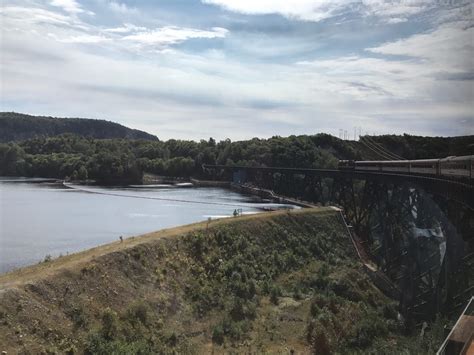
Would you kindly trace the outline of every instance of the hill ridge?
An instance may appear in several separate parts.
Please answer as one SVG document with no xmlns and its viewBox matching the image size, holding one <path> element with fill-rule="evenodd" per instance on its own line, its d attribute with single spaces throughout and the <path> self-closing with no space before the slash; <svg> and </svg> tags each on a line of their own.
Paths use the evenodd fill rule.
<svg viewBox="0 0 474 355">
<path fill-rule="evenodd" d="M 80 118 L 70 117 L 70 118 L 46 116 L 40 116 L 24 114 L 15 112 L 0 112 L 0 142 L 20 141 L 40 137 L 51 137 L 63 134 L 69 133 L 97 139 L 121 138 L 128 139 L 140 139 L 156 141 L 159 139 L 156 136 L 137 129 L 133 129 L 118 123 L 111 121 L 102 119 Z"/>
</svg>

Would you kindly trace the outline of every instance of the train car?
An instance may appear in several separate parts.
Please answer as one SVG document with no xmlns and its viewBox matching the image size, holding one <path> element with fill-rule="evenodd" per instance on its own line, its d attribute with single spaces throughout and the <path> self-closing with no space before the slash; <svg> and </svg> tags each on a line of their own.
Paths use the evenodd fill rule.
<svg viewBox="0 0 474 355">
<path fill-rule="evenodd" d="M 356 161 L 354 162 L 355 166 L 355 170 L 370 171 L 381 171 L 381 163 L 384 163 L 380 161 Z"/>
<path fill-rule="evenodd" d="M 338 167 L 341 170 L 353 170 L 355 167 L 355 161 L 353 160 L 339 160 Z"/>
<path fill-rule="evenodd" d="M 439 173 L 439 159 L 425 159 L 423 160 L 411 160 L 409 163 L 410 167 L 409 168 L 409 172 L 415 174 L 434 175 L 438 175 Z"/>
<path fill-rule="evenodd" d="M 410 165 L 409 161 L 405 160 L 402 160 L 398 161 L 387 161 L 381 162 L 380 167 L 381 165 L 381 171 L 386 172 L 407 173 L 411 172 L 410 171 Z"/>
<path fill-rule="evenodd" d="M 445 176 L 459 178 L 465 178 L 474 179 L 474 156 L 449 157 L 442 159 L 403 160 L 397 161 L 361 161 L 343 160 L 339 161 L 339 169 L 344 170 L 351 170 L 395 173 L 412 174 L 419 174 L 435 176 Z"/>
<path fill-rule="evenodd" d="M 439 160 L 439 173 L 441 176 L 460 177 L 473 179 L 473 162 L 474 156 L 470 155 L 472 156 L 450 157 L 445 158 Z"/>
</svg>

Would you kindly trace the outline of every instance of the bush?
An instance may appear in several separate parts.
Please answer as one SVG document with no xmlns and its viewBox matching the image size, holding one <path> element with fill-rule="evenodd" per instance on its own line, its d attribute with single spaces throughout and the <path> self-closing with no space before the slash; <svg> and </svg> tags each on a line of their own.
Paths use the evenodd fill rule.
<svg viewBox="0 0 474 355">
<path fill-rule="evenodd" d="M 312 320 L 308 325 L 307 330 L 307 339 L 310 344 L 313 354 L 319 354 L 324 355 L 332 353 L 329 341 L 323 326 L 319 322 Z"/>
<path fill-rule="evenodd" d="M 212 333 L 212 338 L 213 342 L 217 343 L 217 344 L 221 345 L 223 344 L 225 335 L 224 330 L 221 324 L 219 324 L 215 326 Z"/>
<path fill-rule="evenodd" d="M 118 318 L 117 313 L 109 308 L 108 308 L 103 312 L 102 317 L 102 322 L 101 335 L 102 335 L 104 339 L 108 340 L 115 339 L 118 335 Z"/>
<path fill-rule="evenodd" d="M 375 315 L 367 315 L 359 321 L 356 325 L 352 336 L 349 341 L 349 344 L 354 347 L 365 348 L 372 344 L 375 337 L 387 335 L 388 331 L 386 324 L 378 319 Z"/>
<path fill-rule="evenodd" d="M 281 296 L 281 291 L 279 287 L 275 285 L 271 287 L 270 292 L 270 300 L 273 304 L 277 305 L 279 301 L 279 297 Z"/>
<path fill-rule="evenodd" d="M 92 333 L 87 337 L 86 344 L 84 352 L 87 355 L 108 355 L 112 354 L 116 355 L 143 354 L 152 354 L 156 353 L 155 349 L 150 345 L 143 339 L 138 341 L 130 342 L 122 340 L 116 340 L 110 341 L 104 338 L 101 334 L 97 333 Z"/>
<path fill-rule="evenodd" d="M 81 328 L 85 328 L 88 322 L 87 316 L 84 309 L 81 305 L 74 307 L 66 312 L 66 315 L 70 317 L 76 329 Z"/>
<path fill-rule="evenodd" d="M 143 325 L 147 325 L 149 314 L 148 316 L 149 310 L 149 308 L 145 303 L 141 302 L 131 306 L 127 311 L 126 318 L 133 324 L 137 322 L 138 321 L 142 323 Z"/>
<path fill-rule="evenodd" d="M 293 293 L 293 298 L 296 300 L 301 300 L 303 299 L 303 295 L 300 289 L 301 288 L 297 288 Z"/>
<path fill-rule="evenodd" d="M 395 304 L 393 303 L 389 304 L 387 304 L 383 305 L 382 309 L 382 313 L 385 318 L 395 320 L 397 319 L 398 312 Z"/>
</svg>

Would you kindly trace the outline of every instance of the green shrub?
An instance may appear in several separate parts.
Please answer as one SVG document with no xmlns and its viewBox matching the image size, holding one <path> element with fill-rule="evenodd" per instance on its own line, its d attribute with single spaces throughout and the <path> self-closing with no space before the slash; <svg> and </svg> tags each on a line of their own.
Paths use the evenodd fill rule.
<svg viewBox="0 0 474 355">
<path fill-rule="evenodd" d="M 225 335 L 224 330 L 222 324 L 217 324 L 213 329 L 212 334 L 212 338 L 213 342 L 218 343 L 216 344 L 222 345 L 224 341 Z"/>
<path fill-rule="evenodd" d="M 115 340 L 111 341 L 106 339 L 99 333 L 92 333 L 87 338 L 84 353 L 87 355 L 129 355 L 134 354 L 138 355 L 153 354 L 158 352 L 154 348 L 143 339 L 138 341 L 130 342 L 122 340 Z"/>
<path fill-rule="evenodd" d="M 137 322 L 137 321 L 142 323 L 143 325 L 147 325 L 149 314 L 148 316 L 149 311 L 149 307 L 144 303 L 140 302 L 133 305 L 128 309 L 126 313 L 126 317 L 132 324 Z"/>
<path fill-rule="evenodd" d="M 294 290 L 293 294 L 293 298 L 296 300 L 301 300 L 303 299 L 303 295 L 300 289 L 301 288 L 296 288 L 298 289 Z"/>
<path fill-rule="evenodd" d="M 386 324 L 378 318 L 377 318 L 375 314 L 365 316 L 356 323 L 351 337 L 349 339 L 349 345 L 355 347 L 361 348 L 365 348 L 372 344 L 373 340 L 377 337 L 381 336 L 385 336 L 388 332 Z"/>
<path fill-rule="evenodd" d="M 84 307 L 80 305 L 76 306 L 73 307 L 73 308 L 66 311 L 66 315 L 71 318 L 73 324 L 76 329 L 80 328 L 84 328 L 87 326 L 88 322 L 87 316 L 85 312 Z"/>
<path fill-rule="evenodd" d="M 281 290 L 277 285 L 273 285 L 270 290 L 270 300 L 273 304 L 277 305 L 279 301 L 279 297 L 281 296 Z"/>
<path fill-rule="evenodd" d="M 100 332 L 104 339 L 108 340 L 115 339 L 118 335 L 119 320 L 118 319 L 117 313 L 109 308 L 108 308 L 103 312 L 102 317 L 102 325 L 101 332 Z"/>
<path fill-rule="evenodd" d="M 311 347 L 312 353 L 315 354 L 328 355 L 332 353 L 331 348 L 328 337 L 326 333 L 325 329 L 318 321 L 312 320 L 308 325 L 306 330 L 306 334 L 307 340 Z"/>
</svg>

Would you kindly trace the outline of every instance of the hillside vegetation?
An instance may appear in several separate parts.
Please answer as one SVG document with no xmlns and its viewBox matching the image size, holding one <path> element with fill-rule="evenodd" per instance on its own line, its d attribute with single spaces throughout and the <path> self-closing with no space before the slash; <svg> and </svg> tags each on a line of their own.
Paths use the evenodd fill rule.
<svg viewBox="0 0 474 355">
<path fill-rule="evenodd" d="M 129 128 L 114 122 L 103 120 L 76 118 L 62 118 L 39 116 L 34 116 L 12 112 L 0 112 L 0 142 L 19 141 L 39 137 L 48 137 L 55 136 L 66 133 L 70 133 L 86 137 L 101 139 L 119 138 L 130 139 L 134 139 L 157 140 L 157 137 L 142 131 Z"/>
<path fill-rule="evenodd" d="M 362 270 L 337 212 L 329 209 L 312 209 L 295 212 L 277 212 L 211 222 L 209 227 L 204 223 L 168 230 L 130 239 L 61 258 L 0 276 L 0 350 L 10 353 L 29 354 L 45 353 L 132 354 L 180 353 L 184 354 L 237 353 L 325 354 L 338 353 L 407 353 L 416 354 L 433 353 L 441 339 L 440 328 L 433 325 L 423 337 L 404 335 L 403 326 L 398 322 L 395 303 L 381 294 Z"/>
</svg>

